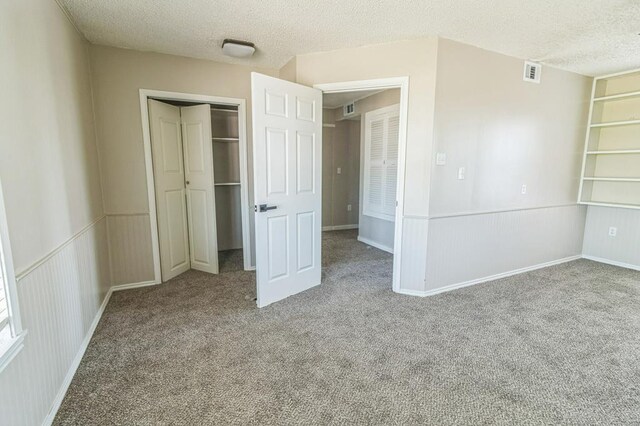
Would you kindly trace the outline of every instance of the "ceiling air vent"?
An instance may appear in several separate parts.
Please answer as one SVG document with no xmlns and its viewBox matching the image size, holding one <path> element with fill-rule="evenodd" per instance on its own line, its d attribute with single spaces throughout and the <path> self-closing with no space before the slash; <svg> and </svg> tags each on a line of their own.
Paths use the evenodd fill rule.
<svg viewBox="0 0 640 426">
<path fill-rule="evenodd" d="M 540 83 L 541 71 L 541 64 L 536 63 L 527 61 L 525 61 L 524 66 L 524 75 L 523 79 L 526 81 L 536 83 Z"/>
<path fill-rule="evenodd" d="M 353 102 L 350 103 L 343 106 L 343 115 L 345 116 L 353 114 L 355 111 L 355 103 Z"/>
</svg>

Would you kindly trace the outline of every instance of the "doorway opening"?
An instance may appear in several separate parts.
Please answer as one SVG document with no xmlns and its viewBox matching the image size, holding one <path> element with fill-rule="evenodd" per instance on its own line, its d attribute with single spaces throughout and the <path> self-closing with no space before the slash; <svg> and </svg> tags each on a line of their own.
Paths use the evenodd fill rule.
<svg viewBox="0 0 640 426">
<path fill-rule="evenodd" d="M 246 114 L 244 100 L 177 93 L 141 90 L 140 97 L 148 186 L 155 278 L 155 282 L 164 282 L 191 268 L 214 274 L 252 268 L 248 206 L 246 135 L 245 130 Z"/>
<path fill-rule="evenodd" d="M 395 217 L 398 173 L 400 88 L 388 88 L 323 94 L 323 163 L 322 210 L 323 240 L 331 240 L 331 248 L 335 251 L 337 244 L 353 239 L 390 254 L 394 252 Z M 333 257 L 327 250 L 322 253 L 326 262 L 330 262 Z M 338 257 L 343 261 L 352 257 L 345 253 Z"/>
<path fill-rule="evenodd" d="M 321 284 L 323 242 L 322 227 L 323 193 L 321 186 L 323 180 L 332 180 L 338 169 L 331 160 L 323 179 L 322 121 L 323 95 L 358 91 L 360 96 L 390 89 L 399 89 L 399 100 L 396 104 L 368 111 L 362 118 L 367 152 L 363 157 L 362 192 L 358 202 L 358 228 L 363 227 L 365 214 L 368 220 L 381 219 L 390 223 L 392 247 L 379 244 L 393 252 L 392 290 L 400 291 L 402 230 L 408 97 L 408 77 L 338 83 L 321 84 L 310 87 L 257 73 L 252 73 L 252 110 L 256 247 L 256 282 L 258 307 L 263 307 Z M 335 230 L 340 224 L 323 223 Z M 355 114 L 355 102 L 351 111 L 347 110 L 346 115 Z M 343 225 L 352 226 L 357 224 L 352 222 Z M 327 128 L 336 123 L 327 122 Z"/>
<path fill-rule="evenodd" d="M 357 184 L 351 176 L 347 187 L 358 187 L 357 226 L 353 213 L 348 219 L 355 230 L 345 231 L 347 239 L 355 237 L 360 242 L 393 255 L 392 289 L 396 292 L 400 290 L 405 168 L 406 164 L 406 139 L 409 85 L 408 76 L 371 80 L 318 84 L 313 86 L 323 92 L 323 112 L 328 114 L 323 119 L 323 144 L 325 140 L 324 132 L 334 133 L 333 145 L 340 139 L 340 122 L 353 121 L 357 123 L 342 124 L 350 128 L 351 139 L 360 140 L 356 150 L 354 140 L 349 140 L 349 150 L 347 156 L 351 166 L 356 162 L 359 169 Z M 326 171 L 333 177 L 338 176 L 338 167 L 323 166 L 323 184 L 330 184 Z M 323 230 L 332 231 L 340 228 L 338 221 L 344 217 L 339 214 L 332 217 L 333 224 L 323 224 Z M 350 197 L 346 207 L 348 213 L 353 212 L 355 208 Z M 323 189 L 323 216 L 325 213 L 325 200 L 328 196 Z M 354 149 L 359 155 L 358 161 L 354 161 Z M 344 196 L 339 194 L 338 198 L 344 203 Z M 332 202 L 330 210 L 335 211 L 335 206 Z"/>
</svg>

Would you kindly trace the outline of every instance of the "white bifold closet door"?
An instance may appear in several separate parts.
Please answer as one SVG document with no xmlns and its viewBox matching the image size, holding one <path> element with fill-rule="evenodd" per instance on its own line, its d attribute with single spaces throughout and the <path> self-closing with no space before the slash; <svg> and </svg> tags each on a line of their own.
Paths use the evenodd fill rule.
<svg viewBox="0 0 640 426">
<path fill-rule="evenodd" d="M 191 268 L 212 273 L 218 273 L 218 258 L 216 233 L 213 164 L 211 136 L 210 105 L 200 105 L 181 108 L 153 100 L 148 100 L 155 184 L 162 281 L 166 281 Z"/>
</svg>

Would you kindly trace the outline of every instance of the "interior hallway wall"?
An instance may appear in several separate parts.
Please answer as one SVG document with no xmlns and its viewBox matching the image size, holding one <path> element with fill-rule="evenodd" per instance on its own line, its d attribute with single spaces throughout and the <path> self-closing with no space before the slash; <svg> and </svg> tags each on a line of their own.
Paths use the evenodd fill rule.
<svg viewBox="0 0 640 426">
<path fill-rule="evenodd" d="M 358 218 L 360 139 L 360 120 L 345 120 L 328 122 L 326 118 L 322 120 L 333 127 L 323 127 L 323 214 L 322 225 L 324 230 L 345 229 L 358 226 Z M 323 109 L 323 117 L 334 117 L 336 110 Z M 346 207 L 351 204 L 351 211 Z"/>
<path fill-rule="evenodd" d="M 122 284 L 153 280 L 153 266 L 150 244 L 150 226 L 140 226 L 141 221 L 149 222 L 149 212 L 139 99 L 139 89 L 148 89 L 247 99 L 247 126 L 249 189 L 249 205 L 253 204 L 253 181 L 250 72 L 255 71 L 274 76 L 278 75 L 277 70 L 256 68 L 154 53 L 92 45 L 90 49 L 98 136 L 98 144 L 102 163 L 105 210 L 109 218 L 109 231 L 114 284 Z M 146 254 L 146 258 L 121 256 L 122 252 Z M 254 246 L 254 219 L 252 211 L 250 217 L 251 239 Z M 253 248 L 251 264 L 255 264 L 255 248 Z M 131 235 L 126 229 L 134 231 L 136 235 Z"/>
<path fill-rule="evenodd" d="M 49 0 L 7 0 L 0 3 L 0 113 L 4 120 L 0 134 L 0 177 L 3 185 L 11 245 L 17 277 L 17 290 L 23 328 L 27 331 L 22 349 L 0 374 L 0 422 L 4 425 L 40 425 L 50 412 L 86 339 L 109 289 L 108 251 L 96 144 L 89 61 L 88 44 L 76 30 L 56 3 Z"/>
</svg>

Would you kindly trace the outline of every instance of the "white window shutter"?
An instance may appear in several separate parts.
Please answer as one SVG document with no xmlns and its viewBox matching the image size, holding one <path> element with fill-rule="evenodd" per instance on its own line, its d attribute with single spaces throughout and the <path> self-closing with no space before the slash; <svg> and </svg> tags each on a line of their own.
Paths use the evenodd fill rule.
<svg viewBox="0 0 640 426">
<path fill-rule="evenodd" d="M 398 169 L 399 116 L 399 115 L 399 105 L 388 106 L 365 114 L 365 138 L 364 175 L 363 192 L 364 196 L 363 205 L 363 214 L 370 216 L 392 221 L 395 219 L 397 177 Z"/>
<path fill-rule="evenodd" d="M 375 210 L 381 210 L 384 202 L 384 186 L 385 178 L 384 155 L 384 118 L 371 121 L 370 126 L 369 173 L 368 198 L 369 205 Z"/>
<path fill-rule="evenodd" d="M 387 123 L 386 155 L 385 162 L 385 189 L 383 213 L 394 216 L 395 210 L 398 166 L 398 149 L 399 127 L 399 115 L 393 115 L 388 118 Z"/>
<path fill-rule="evenodd" d="M 2 271 L 3 267 L 0 267 L 0 331 L 8 324 L 9 316 L 7 299 L 4 278 Z"/>
</svg>

